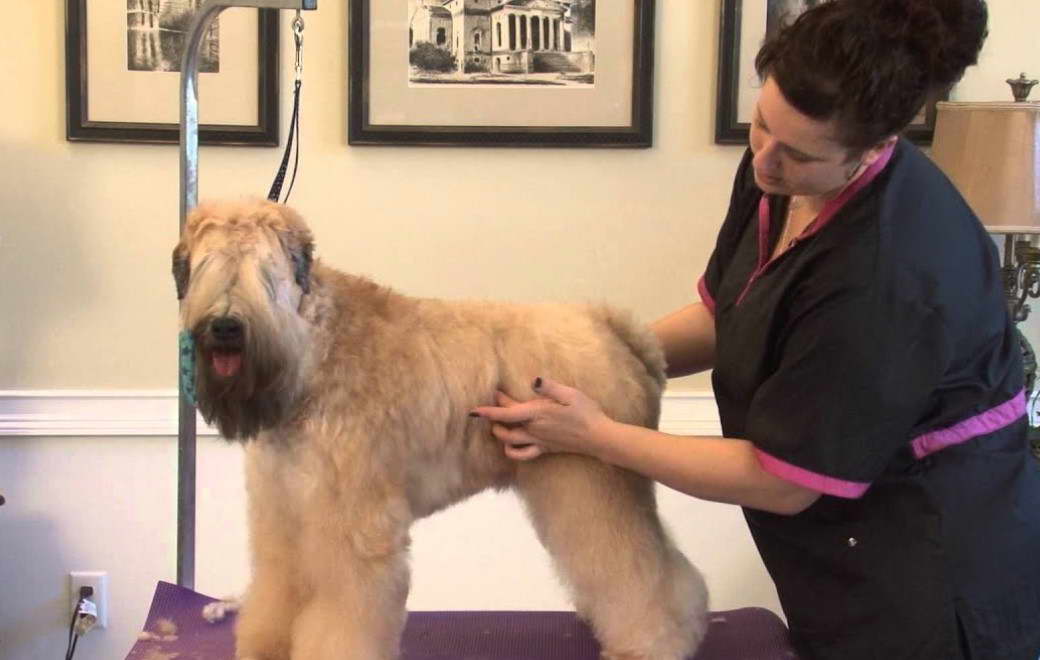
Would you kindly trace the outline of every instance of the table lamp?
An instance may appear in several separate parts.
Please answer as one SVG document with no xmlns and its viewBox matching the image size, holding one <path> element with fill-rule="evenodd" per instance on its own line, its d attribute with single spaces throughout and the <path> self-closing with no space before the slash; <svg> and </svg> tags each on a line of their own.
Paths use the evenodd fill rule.
<svg viewBox="0 0 1040 660">
<path fill-rule="evenodd" d="M 1026 319 L 1031 311 L 1027 299 L 1040 297 L 1040 103 L 1028 102 L 1029 90 L 1038 82 L 1023 75 L 1009 81 L 1015 97 L 1015 102 L 941 102 L 937 104 L 937 116 L 931 157 L 956 186 L 990 233 L 1004 235 L 1003 279 L 1009 312 L 1016 325 Z M 1019 330 L 1026 370 L 1026 395 L 1032 412 L 1037 370 L 1037 363 L 1031 346 Z M 1040 438 L 1033 438 L 1034 453 L 1040 458 Z"/>
</svg>

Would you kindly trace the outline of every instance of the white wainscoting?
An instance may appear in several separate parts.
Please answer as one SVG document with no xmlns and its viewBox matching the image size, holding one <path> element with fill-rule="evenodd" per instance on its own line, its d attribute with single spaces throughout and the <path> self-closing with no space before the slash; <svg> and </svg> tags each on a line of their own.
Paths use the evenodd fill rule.
<svg viewBox="0 0 1040 660">
<path fill-rule="evenodd" d="M 177 434 L 177 396 L 174 390 L 0 390 L 0 436 L 34 436 L 45 437 L 172 436 Z M 718 435 L 720 431 L 717 409 L 710 391 L 667 392 L 664 396 L 660 429 L 666 432 L 684 435 Z M 216 431 L 198 418 L 197 433 L 201 436 L 216 435 Z"/>
</svg>

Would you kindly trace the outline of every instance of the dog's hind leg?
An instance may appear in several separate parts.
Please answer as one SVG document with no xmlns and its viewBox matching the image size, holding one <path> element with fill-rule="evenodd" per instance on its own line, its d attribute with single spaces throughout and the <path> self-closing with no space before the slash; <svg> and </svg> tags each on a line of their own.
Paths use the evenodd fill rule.
<svg viewBox="0 0 1040 660">
<path fill-rule="evenodd" d="M 657 518 L 652 481 L 586 457 L 574 455 L 549 455 L 520 466 L 517 484 L 537 532 L 566 584 L 570 587 L 578 613 L 589 622 L 603 648 L 604 660 L 684 660 L 700 642 L 706 629 L 707 592 L 702 578 L 670 541 Z"/>
</svg>

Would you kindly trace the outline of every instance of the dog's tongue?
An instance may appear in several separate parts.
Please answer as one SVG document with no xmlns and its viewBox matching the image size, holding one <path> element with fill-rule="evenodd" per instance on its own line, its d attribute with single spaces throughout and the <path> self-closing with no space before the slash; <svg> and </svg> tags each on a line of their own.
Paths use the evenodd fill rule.
<svg viewBox="0 0 1040 660">
<path fill-rule="evenodd" d="M 212 356 L 212 361 L 213 367 L 217 374 L 224 378 L 228 378 L 233 376 L 240 370 L 242 358 L 241 353 L 227 353 L 215 352 Z"/>
</svg>

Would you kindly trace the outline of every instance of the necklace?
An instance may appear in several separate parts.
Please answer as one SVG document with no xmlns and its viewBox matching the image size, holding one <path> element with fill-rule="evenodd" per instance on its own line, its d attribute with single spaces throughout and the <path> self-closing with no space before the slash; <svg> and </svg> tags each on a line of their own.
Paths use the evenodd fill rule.
<svg viewBox="0 0 1040 660">
<path fill-rule="evenodd" d="M 791 225 L 790 213 L 788 212 L 780 238 L 777 244 L 777 252 L 782 251 L 787 249 L 790 245 L 788 241 L 788 237 Z"/>
<path fill-rule="evenodd" d="M 794 242 L 795 238 L 790 236 L 793 223 L 792 220 L 793 211 L 804 204 L 804 200 L 797 200 L 793 197 L 789 200 L 785 215 L 785 223 L 779 240 L 777 244 L 777 253 L 781 252 L 789 248 Z"/>
<path fill-rule="evenodd" d="M 789 249 L 795 244 L 807 225 L 796 222 L 794 217 L 804 209 L 809 209 L 809 201 L 803 197 L 796 197 L 792 196 L 789 199 L 786 211 L 784 215 L 784 225 L 774 249 L 774 258 Z M 800 227 L 796 233 L 795 231 L 796 227 Z"/>
</svg>

